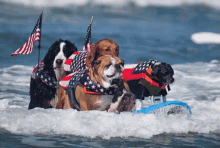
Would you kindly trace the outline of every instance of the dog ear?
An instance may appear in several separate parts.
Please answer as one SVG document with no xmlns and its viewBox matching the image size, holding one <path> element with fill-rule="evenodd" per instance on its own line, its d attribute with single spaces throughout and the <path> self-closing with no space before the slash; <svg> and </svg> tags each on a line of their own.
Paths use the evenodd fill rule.
<svg viewBox="0 0 220 148">
<path fill-rule="evenodd" d="M 72 53 L 71 54 L 76 51 L 78 51 L 76 46 L 75 45 L 75 44 L 68 40 L 65 40 L 66 43 L 70 45 L 70 47 L 71 51 L 68 51 Z"/>
<path fill-rule="evenodd" d="M 101 60 L 97 60 L 93 62 L 92 65 L 94 67 L 99 66 L 97 65 L 101 64 Z"/>
<path fill-rule="evenodd" d="M 56 42 L 52 44 L 47 53 L 45 56 L 43 62 L 44 60 L 44 68 L 46 69 L 51 68 L 53 62 L 55 57 L 53 49 L 54 50 L 59 47 L 56 46 L 60 43 L 57 41 Z"/>
<path fill-rule="evenodd" d="M 94 61 L 96 61 L 98 57 L 99 54 L 98 49 L 98 44 L 97 44 L 93 46 L 92 47 L 88 54 L 87 53 L 86 62 L 86 66 L 89 67 L 93 65 L 94 65 Z"/>
<path fill-rule="evenodd" d="M 120 59 L 122 60 L 122 65 L 124 68 L 124 60 Z"/>
</svg>

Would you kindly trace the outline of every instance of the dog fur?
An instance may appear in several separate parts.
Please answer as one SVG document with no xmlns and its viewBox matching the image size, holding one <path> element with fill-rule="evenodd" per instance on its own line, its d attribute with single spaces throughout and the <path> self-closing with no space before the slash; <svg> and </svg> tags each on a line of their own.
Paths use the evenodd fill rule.
<svg viewBox="0 0 220 148">
<path fill-rule="evenodd" d="M 51 78 L 56 78 L 54 79 L 57 81 L 57 85 L 60 80 L 65 74 L 65 72 L 63 68 L 63 65 L 65 61 L 73 52 L 77 51 L 77 49 L 75 45 L 69 41 L 60 39 L 61 40 L 59 40 L 52 44 L 48 51 L 43 60 L 44 64 L 43 71 L 46 71 Z M 46 84 L 38 77 L 35 78 L 31 77 L 30 88 L 30 101 L 28 109 L 32 109 L 36 107 L 47 108 L 51 108 L 56 106 L 56 94 L 58 89 L 52 87 Z"/>
</svg>

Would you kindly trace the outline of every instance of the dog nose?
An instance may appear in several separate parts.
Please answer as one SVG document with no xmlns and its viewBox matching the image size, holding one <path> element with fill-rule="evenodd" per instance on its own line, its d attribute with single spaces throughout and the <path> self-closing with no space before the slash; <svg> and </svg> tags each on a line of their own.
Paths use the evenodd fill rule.
<svg viewBox="0 0 220 148">
<path fill-rule="evenodd" d="M 61 65 L 63 62 L 63 60 L 61 59 L 57 59 L 56 62 L 56 64 Z"/>
</svg>

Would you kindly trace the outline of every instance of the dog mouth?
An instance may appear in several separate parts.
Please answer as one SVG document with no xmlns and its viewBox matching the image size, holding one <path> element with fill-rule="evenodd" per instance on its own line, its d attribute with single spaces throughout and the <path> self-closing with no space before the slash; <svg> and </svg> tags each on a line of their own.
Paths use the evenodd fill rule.
<svg viewBox="0 0 220 148">
<path fill-rule="evenodd" d="M 55 69 L 62 69 L 64 67 L 61 65 L 55 65 L 57 66 L 53 68 Z"/>
<path fill-rule="evenodd" d="M 106 75 L 107 78 L 112 78 L 110 79 L 115 78 L 121 78 L 122 77 L 122 73 L 120 72 L 115 72 L 114 74 L 110 75 Z"/>
<path fill-rule="evenodd" d="M 115 76 L 117 74 L 115 73 L 111 75 L 105 75 L 109 78 L 111 78 Z"/>
</svg>

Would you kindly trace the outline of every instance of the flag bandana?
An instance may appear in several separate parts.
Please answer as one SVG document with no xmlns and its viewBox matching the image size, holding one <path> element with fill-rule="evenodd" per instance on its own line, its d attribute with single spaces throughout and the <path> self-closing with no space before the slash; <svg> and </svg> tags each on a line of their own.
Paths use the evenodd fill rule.
<svg viewBox="0 0 220 148">
<path fill-rule="evenodd" d="M 57 88 L 57 81 L 55 77 L 51 77 L 48 72 L 48 71 L 43 70 L 44 64 L 44 63 L 42 60 L 39 64 L 39 67 L 38 64 L 35 66 L 32 72 L 32 77 L 33 79 L 40 78 L 42 81 L 44 83 L 51 87 L 56 88 Z"/>
<path fill-rule="evenodd" d="M 73 72 L 74 72 L 88 68 L 86 66 L 86 59 L 88 52 L 83 52 L 80 54 L 76 55 L 73 59 L 70 67 L 70 71 Z"/>
<path fill-rule="evenodd" d="M 39 43 L 40 39 L 41 28 L 42 18 L 42 12 L 31 34 L 28 40 L 22 47 L 18 49 L 13 53 L 12 52 L 11 56 L 16 56 L 20 54 L 29 54 L 33 51 L 33 47 L 34 43 L 38 41 Z"/>
<path fill-rule="evenodd" d="M 88 52 L 78 51 L 74 52 L 64 63 L 64 70 L 69 72 L 73 72 L 78 71 L 76 70 L 80 68 L 78 68 L 74 68 L 73 66 L 74 62 L 75 64 L 79 64 L 77 65 L 80 67 L 81 64 L 80 64 L 76 63 L 78 58 L 80 57 L 83 58 L 83 57 L 80 56 L 84 56 L 84 64 L 85 64 L 85 60 Z"/>
<path fill-rule="evenodd" d="M 65 61 L 64 66 L 64 70 L 67 71 L 72 72 L 72 73 L 65 77 L 60 80 L 59 84 L 65 89 L 68 87 L 69 83 L 69 82 L 73 76 L 77 71 L 86 70 L 87 68 L 85 63 L 88 52 L 75 52 Z"/>
<path fill-rule="evenodd" d="M 113 95 L 114 93 L 114 88 L 111 88 L 107 89 L 103 87 L 97 82 L 91 80 L 88 74 L 88 69 L 86 70 L 77 71 L 72 77 L 69 83 L 69 87 L 72 88 L 76 89 L 77 85 L 81 83 L 81 84 L 85 86 L 87 91 L 98 93 L 100 93 L 106 95 Z"/>
</svg>

